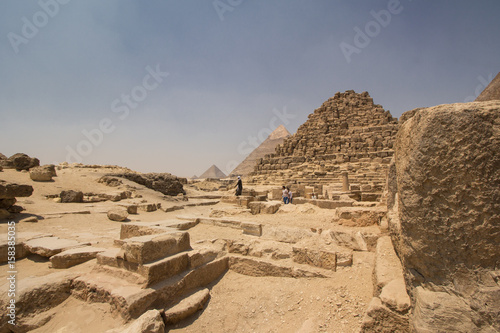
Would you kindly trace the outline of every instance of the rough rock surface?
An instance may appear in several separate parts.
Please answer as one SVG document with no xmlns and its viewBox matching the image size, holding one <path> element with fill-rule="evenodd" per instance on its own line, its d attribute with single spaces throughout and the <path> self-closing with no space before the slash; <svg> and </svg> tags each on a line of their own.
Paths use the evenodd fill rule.
<svg viewBox="0 0 500 333">
<path fill-rule="evenodd" d="M 32 168 L 40 165 L 40 161 L 36 158 L 33 158 L 23 153 L 17 153 L 5 160 L 5 159 L 0 160 L 0 164 L 5 168 L 14 168 L 18 171 L 26 170 L 26 171 Z"/>
<path fill-rule="evenodd" d="M 63 203 L 79 203 L 83 202 L 83 198 L 84 196 L 83 192 L 79 191 L 67 190 L 69 191 L 61 191 L 60 196 L 62 204 Z"/>
<path fill-rule="evenodd" d="M 168 173 L 150 173 L 146 174 L 132 173 L 124 173 L 122 174 L 113 174 L 108 176 L 124 178 L 137 183 L 145 186 L 149 188 L 160 192 L 166 195 L 174 196 L 182 193 L 184 194 L 183 184 L 187 184 L 187 179 L 183 178 L 179 178 Z"/>
<path fill-rule="evenodd" d="M 107 216 L 110 220 L 115 221 L 121 222 L 126 220 L 128 217 L 128 212 L 126 208 L 116 208 L 107 212 Z"/>
<path fill-rule="evenodd" d="M 51 169 L 41 166 L 37 167 L 34 167 L 29 170 L 30 176 L 31 179 L 35 181 L 50 181 L 52 180 L 53 172 Z"/>
<path fill-rule="evenodd" d="M 498 277 L 498 259 L 500 255 L 500 142 L 500 101 L 444 105 L 417 110 L 400 128 L 395 145 L 398 217 L 391 222 L 401 224 L 391 227 L 396 250 L 403 263 L 406 281 L 410 293 L 413 311 L 410 324 L 415 329 L 432 327 L 435 331 L 460 331 L 464 328 L 469 332 L 487 332 L 500 330 L 500 289 Z M 435 315 L 429 314 L 439 308 Z M 449 313 L 460 313 L 456 317 Z"/>
</svg>

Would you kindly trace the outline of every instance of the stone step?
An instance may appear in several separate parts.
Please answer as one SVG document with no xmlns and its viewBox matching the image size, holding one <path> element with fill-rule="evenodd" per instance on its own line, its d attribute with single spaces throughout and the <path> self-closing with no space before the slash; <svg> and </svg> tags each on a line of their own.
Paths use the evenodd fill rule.
<svg viewBox="0 0 500 333">
<path fill-rule="evenodd" d="M 172 307 L 178 299 L 192 291 L 206 286 L 216 280 L 228 270 L 228 258 L 224 257 L 209 262 L 195 268 L 170 277 L 148 287 L 128 281 L 119 276 L 114 275 L 117 271 L 126 272 L 123 270 L 99 271 L 99 270 L 83 275 L 73 280 L 73 285 L 72 294 L 76 297 L 89 302 L 107 303 L 111 305 L 112 311 L 119 314 L 126 320 L 137 318 L 147 310 L 152 308 L 161 309 Z"/>
<path fill-rule="evenodd" d="M 176 232 L 168 232 L 160 234 L 138 236 L 129 238 L 123 240 L 123 244 L 121 248 L 123 252 L 123 259 L 132 263 L 145 264 L 178 253 L 192 249 L 191 248 L 189 234 L 186 232 L 174 231 Z"/>
<path fill-rule="evenodd" d="M 229 269 L 230 269 L 240 274 L 258 277 L 268 276 L 279 277 L 308 278 L 314 277 L 317 278 L 325 278 L 331 276 L 332 272 L 327 270 L 317 269 L 310 266 L 293 263 L 286 263 L 283 261 L 278 261 L 260 258 L 259 259 L 252 257 L 231 254 L 229 257 Z"/>
<path fill-rule="evenodd" d="M 101 252 L 105 252 L 107 249 L 88 246 L 83 247 L 75 248 L 63 251 L 51 257 L 50 256 L 50 260 L 52 268 L 68 268 L 85 262 L 96 258 L 97 254 Z"/>
<path fill-rule="evenodd" d="M 25 248 L 30 252 L 45 257 L 50 257 L 66 250 L 86 246 L 90 246 L 90 243 L 81 243 L 75 240 L 67 239 L 62 239 L 58 237 L 42 237 L 29 240 L 24 243 Z"/>
<path fill-rule="evenodd" d="M 171 232 L 175 229 L 176 230 L 187 230 L 197 225 L 200 221 L 196 218 L 186 220 L 174 219 L 170 219 L 153 222 L 135 222 L 123 224 L 121 226 L 120 239 L 124 239 L 139 236 L 158 234 L 167 232 Z"/>
</svg>

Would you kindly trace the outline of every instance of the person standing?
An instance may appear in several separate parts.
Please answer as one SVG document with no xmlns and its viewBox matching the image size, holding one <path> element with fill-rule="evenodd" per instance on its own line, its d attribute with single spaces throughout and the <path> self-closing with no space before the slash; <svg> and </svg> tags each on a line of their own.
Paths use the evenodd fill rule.
<svg viewBox="0 0 500 333">
<path fill-rule="evenodd" d="M 238 181 L 236 187 L 236 196 L 238 196 L 242 194 L 242 181 L 240 176 L 238 176 Z"/>
<path fill-rule="evenodd" d="M 288 203 L 292 204 L 293 197 L 292 192 L 289 187 L 287 187 L 288 197 Z"/>
<path fill-rule="evenodd" d="M 282 196 L 284 204 L 288 204 L 288 192 L 285 186 L 283 186 L 282 189 Z"/>
</svg>

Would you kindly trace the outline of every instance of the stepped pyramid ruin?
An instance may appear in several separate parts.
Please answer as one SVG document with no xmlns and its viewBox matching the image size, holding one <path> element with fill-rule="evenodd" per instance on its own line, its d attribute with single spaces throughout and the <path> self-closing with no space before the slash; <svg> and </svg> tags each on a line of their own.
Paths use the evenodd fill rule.
<svg viewBox="0 0 500 333">
<path fill-rule="evenodd" d="M 356 93 L 351 89 L 343 93 L 338 92 L 321 106 L 308 116 L 308 120 L 299 127 L 296 134 L 284 140 L 283 144 L 279 145 L 273 154 L 268 155 L 258 161 L 253 173 L 254 182 L 273 183 L 282 183 L 295 182 L 299 184 L 334 184 L 342 182 L 342 173 L 348 171 L 350 181 L 361 185 L 366 184 L 374 185 L 384 183 L 387 168 L 393 153 L 393 144 L 398 127 L 398 121 L 380 105 L 374 103 L 368 92 Z"/>
<path fill-rule="evenodd" d="M 263 158 L 265 155 L 272 154 L 277 146 L 282 143 L 285 139 L 291 135 L 284 125 L 280 125 L 269 135 L 265 141 L 264 141 L 245 158 L 230 174 L 230 176 L 246 176 L 250 174 L 254 169 L 255 165 L 259 159 Z"/>
<path fill-rule="evenodd" d="M 483 101 L 500 100 L 500 71 L 497 75 L 475 100 L 476 102 Z"/>
<path fill-rule="evenodd" d="M 212 178 L 226 178 L 226 176 L 217 166 L 213 165 L 205 171 L 199 178 L 198 176 L 199 179 Z"/>
</svg>

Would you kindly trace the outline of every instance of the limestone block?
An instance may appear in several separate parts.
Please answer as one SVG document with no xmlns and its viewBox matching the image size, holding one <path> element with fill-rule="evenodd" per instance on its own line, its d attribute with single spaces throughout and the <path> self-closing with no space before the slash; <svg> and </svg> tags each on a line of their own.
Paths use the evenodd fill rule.
<svg viewBox="0 0 500 333">
<path fill-rule="evenodd" d="M 407 293 L 406 286 L 403 277 L 395 279 L 388 283 L 383 287 L 379 297 L 383 304 L 392 310 L 402 314 L 406 314 L 410 308 L 410 299 Z"/>
<path fill-rule="evenodd" d="M 125 221 L 128 217 L 128 211 L 124 208 L 116 208 L 111 210 L 110 209 L 107 213 L 107 216 L 109 220 L 121 222 Z"/>
<path fill-rule="evenodd" d="M 53 269 L 54 268 L 68 268 L 82 263 L 90 260 L 96 258 L 98 253 L 106 251 L 106 249 L 102 248 L 98 248 L 90 246 L 76 248 L 63 251 L 49 258 Z"/>
<path fill-rule="evenodd" d="M 336 271 L 336 252 L 329 251 L 308 249 L 308 248 L 293 247 L 293 258 L 294 262 L 300 263 L 331 270 Z"/>
<path fill-rule="evenodd" d="M 142 203 L 138 205 L 138 210 L 139 210 L 147 212 L 152 212 L 157 210 L 158 209 L 156 204 L 152 203 Z"/>
<path fill-rule="evenodd" d="M 146 282 L 148 286 L 164 280 L 168 278 L 178 274 L 188 269 L 189 267 L 189 257 L 187 253 L 178 253 L 161 259 L 150 262 L 146 264 L 142 264 L 138 266 L 137 273 L 146 278 Z"/>
<path fill-rule="evenodd" d="M 156 235 L 148 235 L 129 238 L 124 240 L 124 244 L 122 246 L 123 254 L 123 258 L 127 261 L 140 264 L 144 264 L 174 254 L 191 249 L 189 235 L 187 232 L 172 232 Z"/>
<path fill-rule="evenodd" d="M 373 225 L 377 225 L 382 218 L 386 216 L 387 209 L 384 207 L 342 207 L 336 209 L 335 217 L 339 220 L 339 224 L 350 226 L 354 226 L 363 227 Z"/>
<path fill-rule="evenodd" d="M 409 321 L 408 315 L 403 315 L 393 311 L 384 305 L 378 297 L 373 297 L 365 314 L 361 327 L 360 332 L 364 333 L 381 332 L 410 332 Z"/>
<path fill-rule="evenodd" d="M 374 293 L 377 297 L 384 287 L 390 282 L 394 280 L 404 280 L 402 267 L 401 263 L 394 250 L 390 236 L 383 236 L 378 239 L 376 253 L 374 272 L 374 285 L 375 289 Z"/>
<path fill-rule="evenodd" d="M 81 243 L 75 240 L 66 239 L 62 239 L 57 237 L 43 237 L 29 240 L 24 243 L 25 248 L 30 252 L 46 257 L 50 257 L 66 250 L 90 245 L 90 243 Z"/>
<path fill-rule="evenodd" d="M 192 315 L 204 307 L 210 297 L 210 293 L 208 289 L 205 288 L 185 298 L 180 302 L 176 305 L 168 309 L 165 309 L 163 315 L 164 320 L 167 325 L 171 324 L 175 324 Z"/>
<path fill-rule="evenodd" d="M 251 222 L 241 222 L 241 227 L 243 231 L 243 234 L 258 236 L 260 237 L 262 234 L 262 225 L 257 223 Z"/>
<path fill-rule="evenodd" d="M 52 179 L 52 175 L 53 175 L 52 171 L 46 168 L 42 167 L 34 167 L 29 170 L 30 178 L 35 181 L 51 181 Z"/>
</svg>

